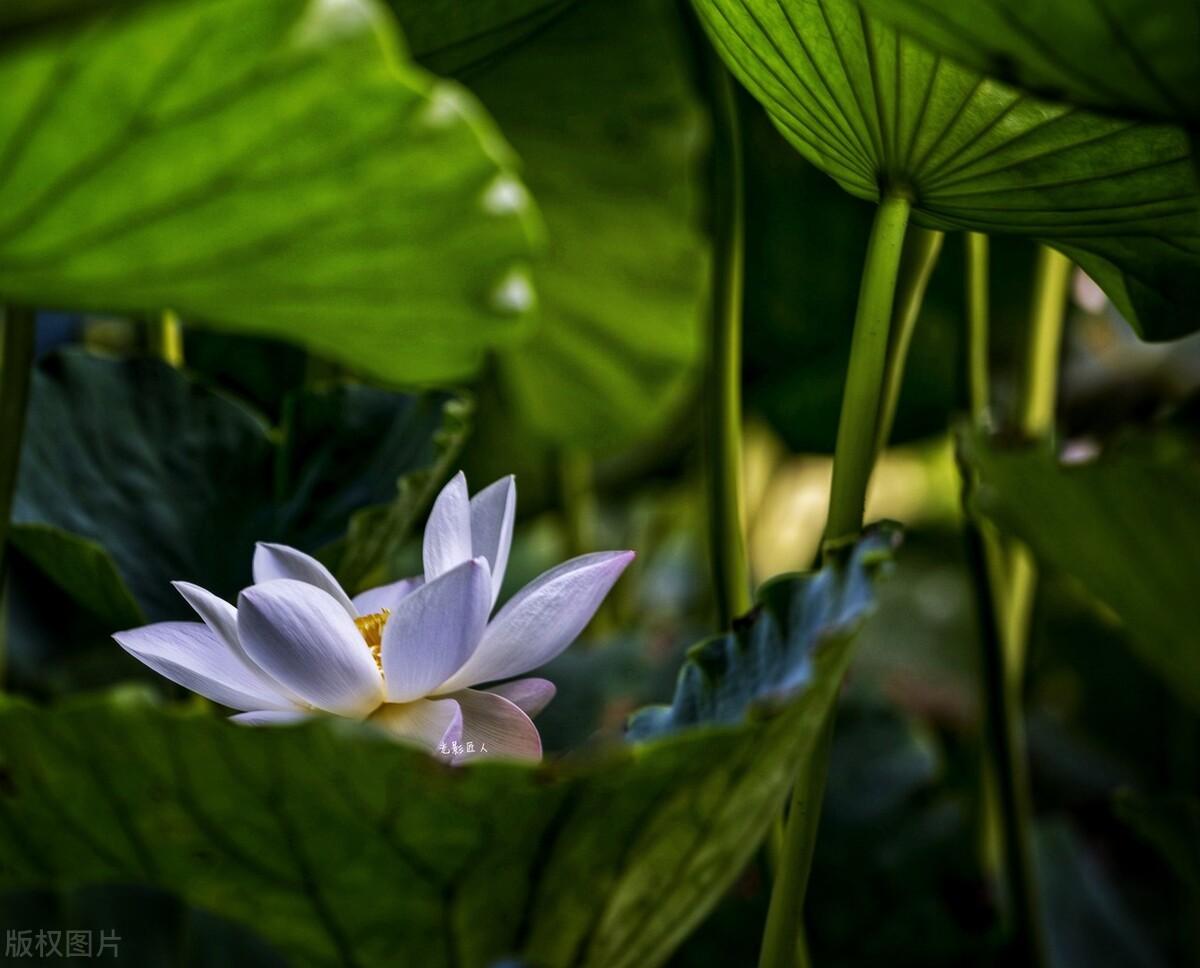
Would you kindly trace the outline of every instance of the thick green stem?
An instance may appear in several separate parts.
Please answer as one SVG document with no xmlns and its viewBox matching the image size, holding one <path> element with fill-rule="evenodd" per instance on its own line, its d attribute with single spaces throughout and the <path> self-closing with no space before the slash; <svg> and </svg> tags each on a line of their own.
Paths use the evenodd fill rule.
<svg viewBox="0 0 1200 968">
<path fill-rule="evenodd" d="M 1058 374 L 1064 313 L 1071 268 L 1071 260 L 1054 250 L 1042 245 L 1039 252 L 1034 285 L 1034 293 L 1026 361 L 1025 380 L 1018 413 L 1019 428 L 1024 435 L 1032 439 L 1048 436 L 1053 429 L 1058 386 Z"/>
<path fill-rule="evenodd" d="M 714 271 L 709 329 L 709 346 L 706 403 L 706 477 L 708 504 L 708 538 L 715 602 L 720 628 L 729 629 L 733 619 L 751 609 L 750 580 L 745 544 L 742 473 L 741 349 L 744 240 L 742 152 L 735 92 L 730 75 L 716 56 L 709 56 L 708 72 L 714 127 L 713 201 Z"/>
<path fill-rule="evenodd" d="M 1023 684 L 1033 603 L 1037 584 L 1036 563 L 1029 549 L 1018 541 L 1004 539 L 985 524 L 980 528 L 977 558 L 983 565 L 990 588 L 980 594 L 982 624 L 984 709 L 987 734 L 987 767 L 1001 820 L 1006 895 L 1014 953 L 1020 964 L 1039 968 L 1047 963 L 1033 849 L 1033 813 L 1025 745 L 1023 713 Z M 1035 280 L 1023 386 L 1016 414 L 1019 431 L 1029 439 L 1046 439 L 1053 435 L 1061 343 L 1071 261 L 1045 246 L 1040 250 Z"/>
<path fill-rule="evenodd" d="M 173 367 L 178 368 L 183 367 L 184 359 L 182 326 L 177 314 L 170 310 L 166 310 L 157 318 L 151 318 L 146 322 L 148 351 Z"/>
<path fill-rule="evenodd" d="M 0 362 L 0 589 L 3 585 L 7 559 L 7 542 L 12 504 L 15 492 L 35 342 L 35 312 L 25 308 L 10 306 L 5 311 Z"/>
<path fill-rule="evenodd" d="M 863 272 L 836 442 L 829 514 L 825 534 L 826 545 L 852 540 L 861 532 L 867 489 L 876 454 L 876 442 L 889 346 L 889 337 L 897 278 L 911 206 L 906 196 L 884 195 L 876 214 Z"/>
<path fill-rule="evenodd" d="M 876 214 L 864 265 L 836 445 L 829 517 L 826 528 L 826 549 L 835 554 L 837 546 L 856 537 L 862 530 L 866 490 L 875 459 L 897 280 L 911 205 L 906 197 L 884 195 Z M 803 907 L 818 827 L 834 725 L 834 713 L 832 709 L 808 758 L 800 767 L 794 784 L 786 822 L 779 873 L 773 885 L 758 968 L 787 968 L 807 964 L 807 947 L 803 938 Z"/>
<path fill-rule="evenodd" d="M 876 438 L 876 451 L 882 451 L 890 438 L 901 391 L 909 349 L 926 290 L 941 251 L 944 234 L 940 231 L 911 226 L 905 239 L 894 306 L 884 388 Z"/>
<path fill-rule="evenodd" d="M 966 259 L 966 298 L 968 329 L 968 377 L 970 408 L 973 424 L 982 429 L 990 424 L 989 350 L 989 240 L 986 234 L 968 231 L 965 237 Z"/>
</svg>

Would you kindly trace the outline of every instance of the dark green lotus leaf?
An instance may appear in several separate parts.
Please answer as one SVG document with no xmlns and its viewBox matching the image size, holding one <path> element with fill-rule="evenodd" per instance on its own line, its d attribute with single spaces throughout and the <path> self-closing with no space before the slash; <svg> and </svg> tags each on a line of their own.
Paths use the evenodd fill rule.
<svg viewBox="0 0 1200 968">
<path fill-rule="evenodd" d="M 474 66 L 537 33 L 577 0 L 473 0 L 469 4 L 458 0 L 387 0 L 403 26 L 406 41 L 413 56 L 439 74 L 454 74 Z"/>
<path fill-rule="evenodd" d="M 974 435 L 962 438 L 964 456 L 977 478 L 974 507 L 1031 546 L 1041 562 L 1076 577 L 1090 593 L 1122 619 L 1140 656 L 1185 700 L 1200 704 L 1200 597 L 1196 593 L 1196 576 L 1200 574 L 1200 478 L 1191 446 L 1178 439 L 1160 438 L 1129 442 L 1082 466 L 1063 466 L 1048 450 L 1005 448 Z"/>
<path fill-rule="evenodd" d="M 143 613 L 117 569 L 112 557 L 99 543 L 47 524 L 16 524 L 11 531 L 8 539 L 20 554 L 35 565 L 75 602 L 85 608 L 104 625 L 113 629 L 127 628 L 145 623 Z"/>
<path fill-rule="evenodd" d="M 105 567 L 96 562 L 97 543 L 110 555 L 116 571 L 149 618 L 188 617 L 188 609 L 168 582 L 178 579 L 198 583 L 227 598 L 249 583 L 254 541 L 279 539 L 312 552 L 342 536 L 352 515 L 385 504 L 398 531 L 373 536 L 401 540 L 459 438 L 441 439 L 447 409 L 462 406 L 446 395 L 402 395 L 360 386 L 338 386 L 307 391 L 293 398 L 280 434 L 235 401 L 202 387 L 156 359 L 118 361 L 69 352 L 46 360 L 35 374 L 13 517 L 18 526 L 51 527 L 91 542 L 48 553 L 46 532 L 17 527 L 17 545 L 57 582 L 90 602 L 101 590 L 79 590 L 87 570 Z"/>
<path fill-rule="evenodd" d="M 371 0 L 173 0 L 107 5 L 101 18 L 62 16 L 45 29 L 22 31 L 0 54 L 0 300 L 94 310 L 152 312 L 170 307 L 188 318 L 292 340 L 387 381 L 453 378 L 473 371 L 489 346 L 516 337 L 533 299 L 526 271 L 532 206 L 494 206 L 495 186 L 519 185 L 510 169 L 511 153 L 475 100 L 452 82 L 440 82 L 400 57 L 389 18 Z"/>
<path fill-rule="evenodd" d="M 721 55 L 797 149 L 854 195 L 875 201 L 882 191 L 910 196 L 917 219 L 930 227 L 1028 235 L 1062 249 L 1085 265 L 1144 334 L 1160 339 L 1196 329 L 1195 304 L 1200 295 L 1200 201 L 1188 137 L 1181 128 L 1120 120 L 1036 99 L 939 56 L 843 0 L 695 0 L 696 8 Z"/>
<path fill-rule="evenodd" d="M 798 765 L 811 755 L 852 653 L 846 621 L 870 608 L 871 553 L 812 576 L 783 579 L 772 587 L 765 606 L 740 634 L 761 642 L 760 623 L 788 637 L 787 654 L 807 656 L 803 669 L 773 665 L 760 670 L 788 676 L 776 689 L 763 679 L 757 691 L 776 693 L 780 701 L 735 724 L 733 708 L 720 709 L 721 727 L 707 723 L 655 741 L 620 747 L 589 759 L 534 768 L 496 763 L 450 768 L 348 721 L 314 721 L 295 728 L 240 728 L 208 715 L 164 709 L 126 698 L 78 699 L 49 710 L 11 701 L 0 709 L 0 742 L 5 770 L 0 792 L 0 888 L 67 887 L 82 883 L 150 884 L 176 891 L 188 902 L 247 924 L 298 965 L 489 965 L 507 956 L 548 968 L 652 968 L 661 964 L 736 878 L 781 808 Z"/>
<path fill-rule="evenodd" d="M 1136 117 L 1200 123 L 1200 5 L 1194 0 L 1017 0 L 860 0 L 864 7 L 932 48 L 990 75 L 1061 100 Z"/>
</svg>

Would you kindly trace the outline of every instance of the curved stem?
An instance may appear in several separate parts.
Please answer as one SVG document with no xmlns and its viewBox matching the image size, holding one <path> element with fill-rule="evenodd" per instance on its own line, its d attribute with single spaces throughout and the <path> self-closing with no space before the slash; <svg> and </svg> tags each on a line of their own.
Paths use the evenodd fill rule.
<svg viewBox="0 0 1200 968">
<path fill-rule="evenodd" d="M 941 231 L 926 229 L 913 225 L 909 230 L 904 243 L 893 314 L 884 388 L 876 437 L 876 452 L 882 451 L 889 441 L 901 392 L 909 349 L 926 290 L 941 251 L 944 235 Z"/>
<path fill-rule="evenodd" d="M 973 424 L 982 429 L 990 424 L 989 350 L 989 240 L 986 234 L 968 231 L 965 236 L 966 260 L 966 296 L 968 331 L 968 375 L 970 410 Z"/>
<path fill-rule="evenodd" d="M 835 544 L 856 538 L 862 527 L 867 487 L 876 456 L 876 442 L 888 352 L 890 330 L 897 278 L 911 204 L 905 196 L 885 195 L 879 205 L 868 244 L 859 297 L 836 442 L 829 514 L 825 534 L 825 544 Z"/>
<path fill-rule="evenodd" d="M 36 332 L 34 310 L 10 306 L 6 309 L 3 325 L 2 347 L 0 351 L 0 588 L 2 590 L 7 561 L 7 541 L 13 500 L 15 493 L 26 409 L 31 378 Z"/>
<path fill-rule="evenodd" d="M 751 609 L 750 579 L 745 547 L 742 472 L 741 350 L 744 238 L 742 149 L 735 92 L 730 75 L 718 58 L 710 53 L 708 71 L 714 126 L 713 202 L 715 266 L 710 317 L 706 412 L 706 479 L 708 503 L 708 536 L 715 601 L 720 628 L 729 629 L 733 619 Z"/>
</svg>

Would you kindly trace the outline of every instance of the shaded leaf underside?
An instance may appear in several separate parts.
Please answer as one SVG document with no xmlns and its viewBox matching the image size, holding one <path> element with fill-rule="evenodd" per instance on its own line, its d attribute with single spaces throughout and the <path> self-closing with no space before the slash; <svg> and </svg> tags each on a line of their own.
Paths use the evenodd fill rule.
<svg viewBox="0 0 1200 968">
<path fill-rule="evenodd" d="M 1131 116 L 1200 124 L 1200 6 L 1197 0 L 979 0 L 967 4 L 952 0 L 861 0 L 864 6 L 933 48 L 984 72 L 1057 99 Z"/>
</svg>

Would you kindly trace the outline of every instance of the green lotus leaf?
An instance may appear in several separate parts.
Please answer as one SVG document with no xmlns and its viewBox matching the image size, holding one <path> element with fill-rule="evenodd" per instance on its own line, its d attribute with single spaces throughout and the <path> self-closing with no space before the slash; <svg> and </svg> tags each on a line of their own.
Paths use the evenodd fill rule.
<svg viewBox="0 0 1200 968">
<path fill-rule="evenodd" d="M 1053 98 L 1103 110 L 1145 118 L 1200 123 L 1200 6 L 1192 0 L 977 0 L 969 4 L 948 0 L 860 0 L 864 7 L 932 48 L 980 71 Z"/>
<path fill-rule="evenodd" d="M 1042 562 L 1077 578 L 1093 597 L 1111 609 L 1126 626 L 1137 654 L 1186 701 L 1200 704 L 1200 653 L 1195 632 L 1200 626 L 1200 602 L 1194 585 L 1200 570 L 1200 521 L 1194 512 L 1200 501 L 1200 480 L 1191 446 L 1171 437 L 1128 442 L 1081 466 L 1064 466 L 1046 449 L 1004 448 L 979 436 L 963 436 L 963 455 L 976 478 L 973 506 L 1029 545 Z"/>
<path fill-rule="evenodd" d="M 463 376 L 477 367 L 486 348 L 519 335 L 533 297 L 526 270 L 533 206 L 497 207 L 496 194 L 518 185 L 510 152 L 477 102 L 455 83 L 438 81 L 399 55 L 400 43 L 385 12 L 370 0 L 333 4 L 310 0 L 176 0 L 150 3 L 61 4 L 0 48 L 0 301 L 139 314 L 171 307 L 188 319 L 291 340 L 387 381 L 423 381 Z"/>
<path fill-rule="evenodd" d="M 352 561 L 360 574 L 369 572 L 396 542 L 402 541 L 462 440 L 461 400 L 445 394 L 403 395 L 351 384 L 310 389 L 290 397 L 278 433 L 249 409 L 196 383 L 156 359 L 117 361 L 76 352 L 50 357 L 35 372 L 13 516 L 15 545 L 61 586 L 92 608 L 113 584 L 95 585 L 96 576 L 114 571 L 130 592 L 111 600 L 111 607 L 131 596 L 152 620 L 192 617 L 169 581 L 190 580 L 230 599 L 249 582 L 254 541 L 275 539 L 314 551 L 342 537 L 359 515 L 369 515 L 376 525 L 367 539 L 340 544 L 338 559 Z M 96 560 L 105 551 L 110 565 Z"/>
<path fill-rule="evenodd" d="M 767 109 L 776 125 L 800 152 L 854 195 L 875 201 L 883 192 L 910 197 L 916 219 L 929 227 L 1027 235 L 1056 246 L 1084 266 L 1147 337 L 1168 338 L 1196 329 L 1195 299 L 1200 297 L 1200 202 L 1188 135 L 1179 127 L 1116 119 L 1037 99 L 937 55 L 845 0 L 694 0 L 707 31 L 730 68 Z"/>
</svg>

